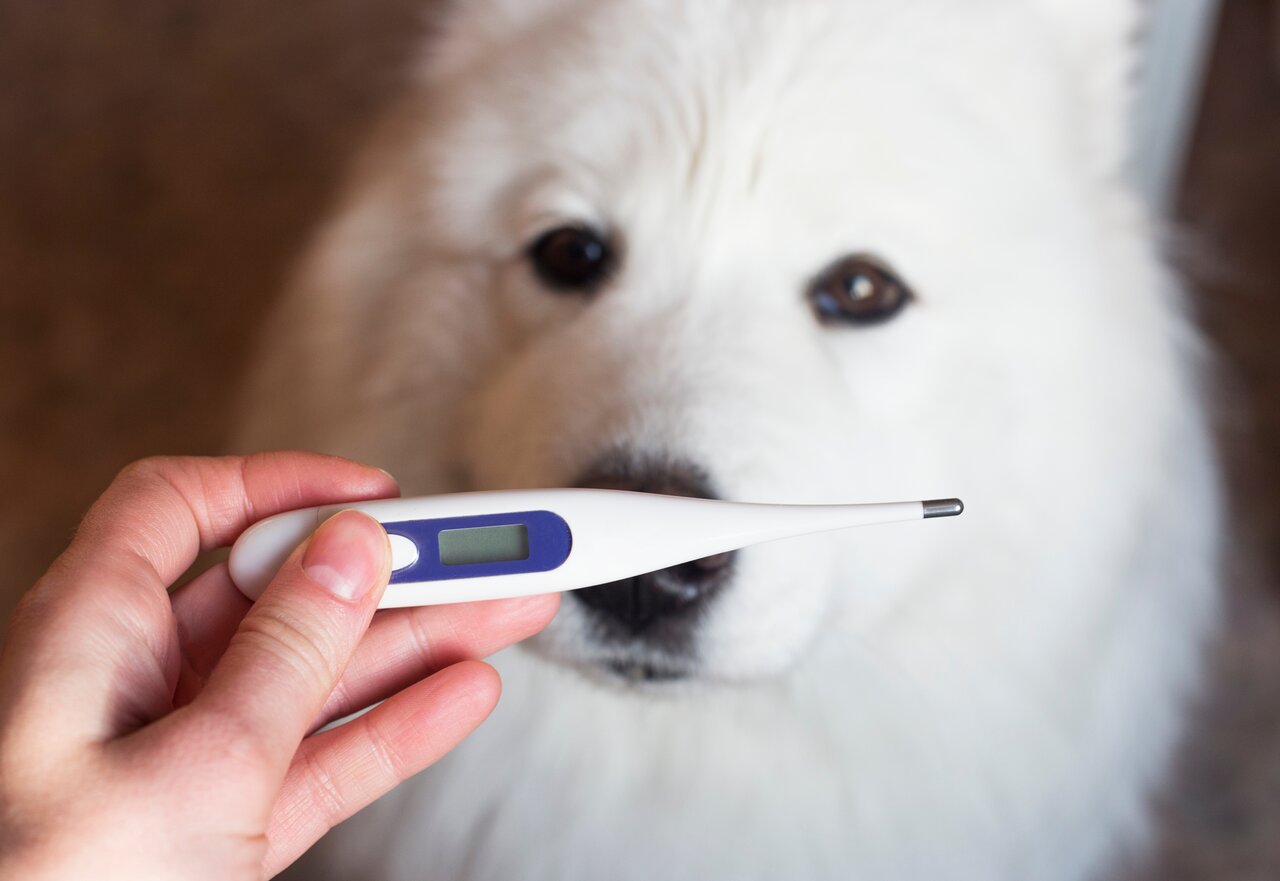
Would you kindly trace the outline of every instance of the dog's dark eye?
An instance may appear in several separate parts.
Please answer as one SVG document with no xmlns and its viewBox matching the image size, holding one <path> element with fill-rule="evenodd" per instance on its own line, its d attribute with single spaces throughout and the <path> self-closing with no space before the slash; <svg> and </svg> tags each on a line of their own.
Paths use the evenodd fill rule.
<svg viewBox="0 0 1280 881">
<path fill-rule="evenodd" d="M 612 268 L 613 256 L 608 240 L 596 231 L 580 226 L 563 226 L 551 230 L 538 237 L 529 248 L 529 256 L 537 276 L 548 287 L 554 290 L 568 292 L 592 291 L 605 279 Z"/>
<path fill-rule="evenodd" d="M 824 323 L 842 323 L 864 325 L 882 322 L 894 317 L 913 297 L 912 292 L 895 273 L 883 263 L 866 255 L 851 255 L 840 259 L 823 271 L 811 282 L 807 295 L 816 315 Z"/>
</svg>

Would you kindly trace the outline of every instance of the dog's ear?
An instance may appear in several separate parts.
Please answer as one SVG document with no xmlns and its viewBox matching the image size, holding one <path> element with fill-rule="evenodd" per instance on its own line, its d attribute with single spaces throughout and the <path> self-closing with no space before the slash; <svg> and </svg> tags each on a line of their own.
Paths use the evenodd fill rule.
<svg viewBox="0 0 1280 881">
<path fill-rule="evenodd" d="M 1029 0 L 1058 44 L 1080 94 L 1092 131 L 1096 132 L 1094 144 L 1099 170 L 1107 174 L 1119 173 L 1128 159 L 1132 148 L 1134 100 L 1139 86 L 1144 46 L 1144 27 L 1150 12 L 1150 0 Z"/>
</svg>

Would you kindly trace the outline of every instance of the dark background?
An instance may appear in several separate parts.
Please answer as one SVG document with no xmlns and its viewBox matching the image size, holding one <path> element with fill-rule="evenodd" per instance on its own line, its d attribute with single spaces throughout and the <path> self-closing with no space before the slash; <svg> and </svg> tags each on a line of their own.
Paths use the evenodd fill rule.
<svg viewBox="0 0 1280 881">
<path fill-rule="evenodd" d="M 63 0 L 0 0 L 0 500 L 0 616 L 66 541 L 78 515 L 124 463 L 157 452 L 217 453 L 225 444 L 230 405 L 250 339 L 376 110 L 392 92 L 423 27 L 423 0 L 316 0 L 304 6 L 255 0 Z M 1171 253 L 1195 284 L 1195 308 L 1218 353 L 1216 404 L 1236 512 L 1230 561 L 1233 605 L 1196 736 L 1188 747 L 1176 785 L 1162 798 L 1163 842 L 1158 866 L 1139 870 L 1150 879 L 1280 879 L 1280 593 L 1271 577 L 1280 562 L 1280 282 L 1280 5 L 1270 0 L 1225 0 L 1220 32 L 1171 237 Z"/>
</svg>

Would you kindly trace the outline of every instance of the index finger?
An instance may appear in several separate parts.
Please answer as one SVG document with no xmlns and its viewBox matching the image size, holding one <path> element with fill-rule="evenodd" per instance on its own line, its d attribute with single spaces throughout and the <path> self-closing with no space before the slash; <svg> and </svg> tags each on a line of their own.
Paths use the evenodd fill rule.
<svg viewBox="0 0 1280 881">
<path fill-rule="evenodd" d="M 341 458 L 306 452 L 285 451 L 216 458 L 192 457 L 159 457 L 141 460 L 125 468 L 86 515 L 67 553 L 73 558 L 115 556 L 126 549 L 167 587 L 188 568 L 199 552 L 229 545 L 251 523 L 279 512 L 329 503 L 398 495 L 397 483 L 386 472 Z"/>
</svg>

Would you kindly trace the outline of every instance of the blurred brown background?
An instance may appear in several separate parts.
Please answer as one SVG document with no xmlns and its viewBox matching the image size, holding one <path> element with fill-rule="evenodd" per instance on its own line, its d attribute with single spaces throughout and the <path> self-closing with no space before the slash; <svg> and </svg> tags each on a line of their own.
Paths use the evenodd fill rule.
<svg viewBox="0 0 1280 881">
<path fill-rule="evenodd" d="M 65 542 L 79 514 L 125 462 L 156 452 L 216 453 L 225 443 L 229 407 L 250 338 L 377 108 L 391 93 L 422 28 L 422 0 L 317 0 L 303 7 L 250 0 L 137 0 L 133 2 L 0 0 L 0 518 L 0 621 L 11 602 Z M 1226 0 L 1204 102 L 1178 207 L 1173 252 L 1196 285 L 1196 308 L 1219 353 L 1218 408 L 1237 515 L 1232 561 L 1233 617 L 1221 646 L 1199 733 L 1188 748 L 1177 784 L 1163 797 L 1164 842 L 1156 865 L 1134 870 L 1151 879 L 1274 879 L 1280 876 L 1280 596 L 1270 577 L 1280 559 L 1280 322 L 1280 12 L 1273 0 Z"/>
</svg>

